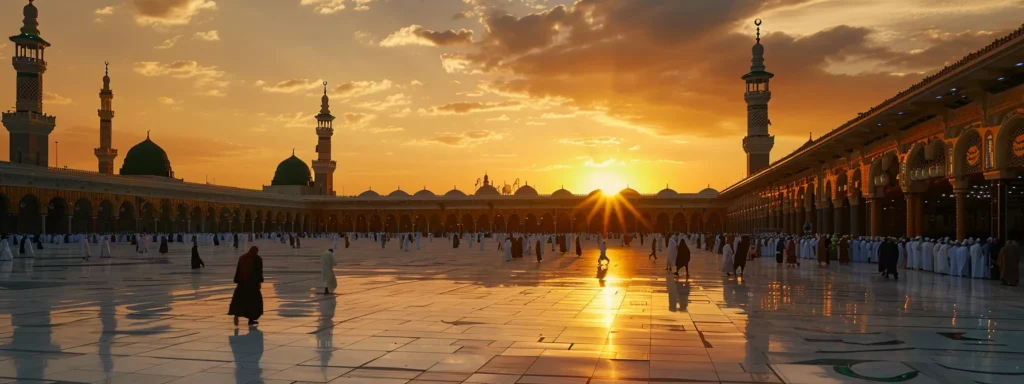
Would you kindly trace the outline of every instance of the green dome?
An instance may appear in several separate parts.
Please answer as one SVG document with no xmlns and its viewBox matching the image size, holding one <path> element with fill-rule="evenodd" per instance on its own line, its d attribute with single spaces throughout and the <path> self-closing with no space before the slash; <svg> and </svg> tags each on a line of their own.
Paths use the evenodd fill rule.
<svg viewBox="0 0 1024 384">
<path fill-rule="evenodd" d="M 155 143 L 147 136 L 146 140 L 136 145 L 130 149 L 125 157 L 120 173 L 122 175 L 173 177 L 173 173 L 170 162 L 166 153 L 160 146 Z"/>
<path fill-rule="evenodd" d="M 288 185 L 293 186 L 310 186 L 311 174 L 310 169 L 304 161 L 298 158 L 294 154 L 280 163 L 277 168 L 273 179 L 271 185 L 276 186 Z"/>
</svg>

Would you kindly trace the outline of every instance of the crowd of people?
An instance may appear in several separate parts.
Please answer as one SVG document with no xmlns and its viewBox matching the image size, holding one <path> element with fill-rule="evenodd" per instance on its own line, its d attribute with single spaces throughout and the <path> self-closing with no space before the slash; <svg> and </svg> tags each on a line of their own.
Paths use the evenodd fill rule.
<svg viewBox="0 0 1024 384">
<path fill-rule="evenodd" d="M 186 243 L 191 246 L 191 269 L 205 268 L 198 247 L 223 247 L 237 252 L 248 249 L 237 261 L 234 282 L 236 286 L 228 311 L 237 326 L 240 318 L 247 318 L 249 326 L 256 326 L 264 310 L 259 285 L 264 281 L 262 260 L 256 242 L 268 242 L 301 249 L 303 239 L 327 239 L 331 246 L 321 256 L 323 294 L 334 294 L 337 287 L 335 250 L 351 247 L 351 242 L 362 239 L 380 244 L 383 250 L 396 241 L 399 251 L 420 250 L 422 242 L 445 241 L 458 250 L 464 241 L 471 250 L 477 246 L 481 252 L 490 247 L 499 252 L 504 263 L 533 256 L 540 264 L 547 249 L 553 254 L 583 256 L 585 246 L 594 245 L 598 253 L 598 275 L 607 270 L 611 261 L 607 253 L 609 240 L 630 248 L 635 240 L 650 246 L 649 260 L 657 262 L 660 253 L 667 253 L 665 270 L 678 277 L 682 270 L 688 277 L 692 246 L 721 256 L 721 273 L 742 275 L 748 261 L 767 256 L 788 268 L 800 268 L 802 260 L 812 260 L 820 267 L 828 267 L 832 264 L 877 263 L 879 276 L 898 278 L 901 269 L 980 279 L 999 279 L 1006 285 L 1018 285 L 1019 248 L 1015 241 L 1002 241 L 994 238 L 957 240 L 928 238 L 858 237 L 831 235 L 810 235 L 798 236 L 776 233 L 742 234 L 718 233 L 642 233 L 620 234 L 574 233 L 549 234 L 531 233 L 451 233 L 435 234 L 415 232 L 399 233 L 372 232 L 328 233 L 272 233 L 175 233 L 28 235 L 20 234 L 0 236 L 0 263 L 18 258 L 34 258 L 37 251 L 52 247 L 70 253 L 79 252 L 83 260 L 91 260 L 95 248 L 99 258 L 115 258 L 114 249 L 147 255 L 152 243 L 160 254 L 169 253 L 169 244 Z"/>
</svg>

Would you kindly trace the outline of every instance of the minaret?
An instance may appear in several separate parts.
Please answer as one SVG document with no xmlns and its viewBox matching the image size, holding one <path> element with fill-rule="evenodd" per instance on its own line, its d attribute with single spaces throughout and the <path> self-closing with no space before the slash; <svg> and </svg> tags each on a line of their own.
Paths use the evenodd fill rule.
<svg viewBox="0 0 1024 384">
<path fill-rule="evenodd" d="M 94 150 L 95 155 L 98 159 L 98 172 L 104 174 L 112 175 L 114 172 L 114 160 L 118 154 L 116 149 L 111 148 L 112 140 L 112 119 L 114 115 L 112 108 L 112 104 L 113 94 L 110 88 L 109 62 L 105 62 L 105 75 L 103 78 L 103 87 L 99 94 L 101 102 L 101 108 L 97 111 L 100 118 L 100 146 Z"/>
<path fill-rule="evenodd" d="M 40 37 L 38 26 L 38 11 L 31 0 L 23 9 L 24 21 L 19 34 L 9 38 L 15 45 L 15 54 L 12 58 L 13 65 L 17 72 L 16 91 L 16 111 L 2 113 L 2 123 L 10 133 L 10 162 L 15 163 L 48 166 L 48 137 L 55 127 L 55 117 L 43 114 L 43 75 L 47 68 L 43 51 L 51 45 Z"/>
<path fill-rule="evenodd" d="M 765 49 L 760 43 L 760 31 L 761 19 L 756 19 L 755 23 L 757 30 L 756 44 L 752 48 L 752 62 L 750 72 L 742 77 L 746 84 L 745 100 L 747 104 L 748 122 L 747 135 L 743 140 L 743 147 L 747 155 L 747 173 L 748 177 L 761 171 L 769 166 L 770 152 L 774 145 L 774 137 L 769 134 L 768 128 L 771 123 L 768 116 L 768 106 L 771 96 L 769 81 L 774 75 L 765 70 L 763 54 Z"/>
<path fill-rule="evenodd" d="M 333 133 L 332 123 L 335 117 L 330 114 L 329 105 L 329 98 L 327 95 L 327 82 L 324 82 L 324 93 L 320 112 L 316 117 L 318 123 L 316 128 L 316 132 L 318 137 L 318 143 L 316 147 L 318 158 L 313 161 L 313 169 L 315 175 L 314 186 L 318 193 L 322 195 L 334 195 L 333 184 L 333 175 L 336 168 L 336 162 L 331 159 L 331 140 Z"/>
</svg>

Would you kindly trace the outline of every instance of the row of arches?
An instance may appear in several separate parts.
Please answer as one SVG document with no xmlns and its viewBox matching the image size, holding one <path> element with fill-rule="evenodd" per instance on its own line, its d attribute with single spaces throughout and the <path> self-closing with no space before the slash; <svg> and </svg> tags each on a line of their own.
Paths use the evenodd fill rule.
<svg viewBox="0 0 1024 384">
<path fill-rule="evenodd" d="M 579 212 L 547 213 L 496 213 L 486 214 L 459 212 L 415 213 L 340 212 L 328 214 L 321 212 L 310 213 L 241 208 L 192 206 L 167 200 L 149 201 L 141 199 L 114 201 L 103 199 L 98 202 L 85 198 L 70 201 L 58 196 L 44 202 L 33 193 L 25 194 L 14 203 L 0 190 L 0 233 L 15 232 L 27 233 L 146 232 L 320 231 L 448 232 L 471 232 L 484 231 L 507 232 L 617 232 L 721 231 L 724 223 L 716 212 L 664 212 L 635 214 L 629 211 L 610 213 L 608 218 L 601 211 L 589 214 Z"/>
<path fill-rule="evenodd" d="M 185 204 L 173 204 L 167 201 L 154 203 L 147 201 L 122 201 L 116 204 L 107 199 L 97 203 L 85 198 L 70 202 L 61 197 L 54 197 L 44 204 L 35 194 L 25 194 L 14 206 L 5 194 L 0 193 L 0 233 L 14 232 L 29 233 L 48 233 L 53 234 L 95 232 L 170 232 L 291 231 L 310 229 L 314 218 L 307 214 L 220 207 L 190 207 Z"/>
<path fill-rule="evenodd" d="M 939 132 L 902 147 L 898 145 L 864 162 L 852 161 L 863 165 L 809 181 L 783 192 L 769 193 L 757 198 L 747 198 L 733 208 L 729 216 L 738 229 L 778 228 L 790 233 L 803 233 L 808 223 L 814 232 L 880 236 L 916 236 L 962 238 L 995 236 L 1003 238 L 1024 236 L 1024 183 L 1017 174 L 1024 171 L 1024 114 L 1008 113 L 1000 126 L 963 128 L 956 138 L 948 139 Z"/>
<path fill-rule="evenodd" d="M 497 214 L 493 216 L 486 214 L 475 215 L 467 213 L 429 214 L 357 214 L 353 216 L 332 214 L 328 216 L 325 230 L 331 232 L 414 232 L 429 233 L 456 232 L 521 232 L 544 233 L 587 232 L 671 232 L 703 231 L 714 232 L 721 231 L 723 225 L 717 213 L 711 212 L 706 221 L 701 213 L 692 214 L 688 220 L 682 212 L 671 215 L 667 213 L 660 213 L 653 217 L 649 213 L 638 217 L 628 213 L 620 219 L 606 219 L 598 214 L 592 217 L 582 213 L 571 214 L 561 213 L 556 215 L 549 213 L 538 215 L 531 213 L 523 214 Z"/>
</svg>

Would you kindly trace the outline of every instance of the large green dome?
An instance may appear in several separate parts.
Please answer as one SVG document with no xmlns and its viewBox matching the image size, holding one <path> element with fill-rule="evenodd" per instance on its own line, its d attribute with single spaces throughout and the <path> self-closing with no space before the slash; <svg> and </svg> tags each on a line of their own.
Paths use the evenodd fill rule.
<svg viewBox="0 0 1024 384">
<path fill-rule="evenodd" d="M 147 136 L 147 139 L 131 148 L 125 157 L 120 173 L 121 175 L 148 176 L 173 177 L 173 173 L 170 162 L 166 153 L 160 146 L 155 143 Z"/>
<path fill-rule="evenodd" d="M 271 185 L 276 186 L 309 186 L 311 179 L 311 171 L 307 164 L 302 160 L 297 158 L 294 154 L 280 163 L 277 168 L 273 179 Z"/>
</svg>

